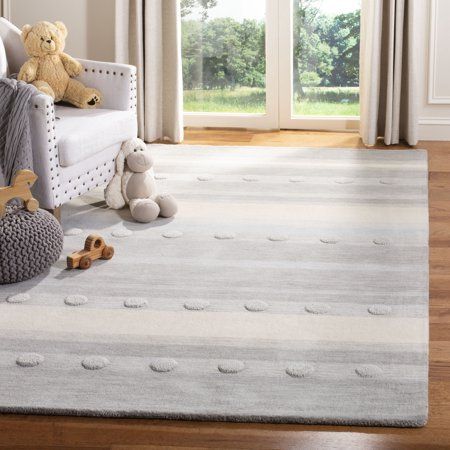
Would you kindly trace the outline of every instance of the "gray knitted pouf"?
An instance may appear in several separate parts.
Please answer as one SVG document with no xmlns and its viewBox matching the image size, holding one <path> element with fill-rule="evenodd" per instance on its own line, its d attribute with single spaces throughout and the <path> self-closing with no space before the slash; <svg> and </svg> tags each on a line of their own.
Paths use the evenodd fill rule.
<svg viewBox="0 0 450 450">
<path fill-rule="evenodd" d="M 14 283 L 29 279 L 43 272 L 59 259 L 63 246 L 63 231 L 58 221 L 48 212 L 40 209 L 34 213 L 30 213 L 17 206 L 7 206 L 6 215 L 0 219 L 0 284 Z"/>
</svg>

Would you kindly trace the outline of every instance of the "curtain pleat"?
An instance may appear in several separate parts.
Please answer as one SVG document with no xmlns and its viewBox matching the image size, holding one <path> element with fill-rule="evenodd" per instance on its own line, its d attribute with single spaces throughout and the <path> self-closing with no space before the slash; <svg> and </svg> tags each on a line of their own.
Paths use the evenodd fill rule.
<svg viewBox="0 0 450 450">
<path fill-rule="evenodd" d="M 176 0 L 118 0 L 116 20 L 116 61 L 135 65 L 138 70 L 138 118 L 139 136 L 148 142 L 163 139 L 168 139 L 176 143 L 183 141 L 183 96 L 182 73 L 181 44 L 181 25 L 180 2 Z"/>
<path fill-rule="evenodd" d="M 360 97 L 361 109 L 360 132 L 363 142 L 368 145 L 374 145 L 378 137 L 382 137 L 387 145 L 399 143 L 400 139 L 404 139 L 411 145 L 415 145 L 418 139 L 417 98 L 417 44 L 415 35 L 412 31 L 415 9 L 414 4 L 415 0 L 362 0 L 361 23 L 360 86 Z"/>
<path fill-rule="evenodd" d="M 10 15 L 8 6 L 8 2 L 4 0 L 0 0 L 0 17 L 4 17 L 8 19 L 9 19 L 9 15 Z"/>
</svg>

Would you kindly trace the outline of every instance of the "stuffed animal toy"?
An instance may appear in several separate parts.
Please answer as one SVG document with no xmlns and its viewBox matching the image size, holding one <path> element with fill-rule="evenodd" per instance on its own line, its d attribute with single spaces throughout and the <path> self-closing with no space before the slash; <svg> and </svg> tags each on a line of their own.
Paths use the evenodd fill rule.
<svg viewBox="0 0 450 450">
<path fill-rule="evenodd" d="M 106 203 L 113 209 L 121 209 L 127 204 L 129 205 L 132 217 L 137 221 L 146 223 L 154 220 L 159 216 L 167 218 L 174 216 L 177 211 L 177 204 L 174 198 L 170 194 L 158 195 L 152 167 L 153 167 L 153 159 L 151 154 L 145 143 L 139 139 L 133 139 L 123 143 L 120 151 L 116 159 L 116 172 L 113 178 L 108 185 L 105 191 L 105 195 Z"/>
<path fill-rule="evenodd" d="M 78 76 L 83 70 L 82 65 L 76 60 L 63 52 L 65 45 L 65 40 L 68 33 L 65 25 L 61 22 L 52 23 L 43 21 L 31 26 L 26 24 L 22 29 L 22 39 L 27 53 L 30 58 L 22 67 L 18 76 L 19 80 L 33 84 L 37 89 L 53 98 L 55 102 L 64 101 L 80 108 L 95 108 L 101 101 L 101 93 L 95 89 L 86 87 L 80 82 L 72 78 Z"/>
</svg>

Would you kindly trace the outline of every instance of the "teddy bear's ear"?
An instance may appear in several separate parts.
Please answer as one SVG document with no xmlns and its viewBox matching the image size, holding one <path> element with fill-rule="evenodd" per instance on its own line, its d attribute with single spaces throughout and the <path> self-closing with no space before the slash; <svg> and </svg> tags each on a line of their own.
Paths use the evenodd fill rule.
<svg viewBox="0 0 450 450">
<path fill-rule="evenodd" d="M 56 21 L 54 24 L 61 33 L 64 39 L 65 38 L 66 38 L 68 33 L 67 29 L 64 23 L 59 21 Z"/>
<path fill-rule="evenodd" d="M 32 29 L 32 26 L 28 24 L 27 24 L 22 27 L 22 31 L 21 38 L 22 36 L 22 41 L 25 42 L 29 33 Z"/>
</svg>

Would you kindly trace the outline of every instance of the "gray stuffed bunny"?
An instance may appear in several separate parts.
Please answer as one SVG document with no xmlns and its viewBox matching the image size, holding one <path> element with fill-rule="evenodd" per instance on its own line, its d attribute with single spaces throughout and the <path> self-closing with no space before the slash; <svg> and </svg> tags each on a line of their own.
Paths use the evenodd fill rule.
<svg viewBox="0 0 450 450">
<path fill-rule="evenodd" d="M 153 159 L 150 151 L 142 140 L 136 138 L 123 143 L 120 151 L 116 159 L 116 172 L 113 178 L 108 185 L 105 191 L 105 199 L 107 204 L 113 209 L 120 209 L 129 204 L 131 215 L 136 221 L 145 223 L 153 221 L 159 216 L 167 218 L 175 215 L 177 211 L 177 204 L 174 198 L 169 194 L 158 195 L 152 167 L 153 167 Z"/>
</svg>

